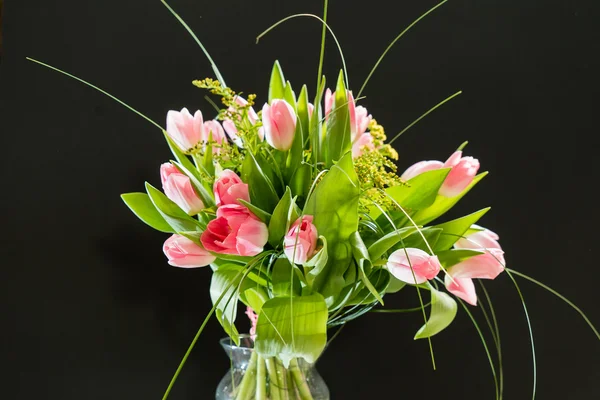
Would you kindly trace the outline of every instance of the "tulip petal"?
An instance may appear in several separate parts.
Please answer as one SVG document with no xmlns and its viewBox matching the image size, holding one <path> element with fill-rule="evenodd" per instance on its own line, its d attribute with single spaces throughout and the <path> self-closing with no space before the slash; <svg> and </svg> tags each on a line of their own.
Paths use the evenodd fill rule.
<svg viewBox="0 0 600 400">
<path fill-rule="evenodd" d="M 236 247 L 240 256 L 253 256 L 258 254 L 263 251 L 264 246 L 267 242 L 268 238 L 268 227 L 261 221 L 249 218 L 243 223 L 241 225 L 237 233 L 237 243 Z"/>
<path fill-rule="evenodd" d="M 401 175 L 401 179 L 405 180 L 409 180 L 425 172 L 433 170 L 441 169 L 444 165 L 441 161 L 435 161 L 422 161 L 414 164 L 410 167 Z"/>
<path fill-rule="evenodd" d="M 450 277 L 450 275 L 446 274 L 445 279 L 445 284 L 446 288 L 449 292 L 462 299 L 473 306 L 477 305 L 477 297 L 473 281 L 469 278 L 464 278 Z"/>
</svg>

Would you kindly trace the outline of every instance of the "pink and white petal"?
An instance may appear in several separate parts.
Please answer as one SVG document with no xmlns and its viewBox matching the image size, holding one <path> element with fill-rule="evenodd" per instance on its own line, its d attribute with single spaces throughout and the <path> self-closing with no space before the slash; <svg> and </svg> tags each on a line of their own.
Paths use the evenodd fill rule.
<svg viewBox="0 0 600 400">
<path fill-rule="evenodd" d="M 258 254 L 263 251 L 264 246 L 267 242 L 268 238 L 268 229 L 264 222 L 248 218 L 245 222 L 241 224 L 236 236 L 237 243 L 236 247 L 240 255 L 245 256 L 253 256 Z"/>
<path fill-rule="evenodd" d="M 468 278 L 491 279 L 495 279 L 498 275 L 504 271 L 504 259 L 502 250 L 496 249 L 489 249 L 486 253 L 472 257 L 449 268 L 448 271 L 454 278 Z"/>
<path fill-rule="evenodd" d="M 416 269 L 411 270 L 410 266 L 407 266 L 403 264 L 396 264 L 388 261 L 387 268 L 390 273 L 399 280 L 405 282 L 409 284 L 420 284 L 426 282 L 427 280 L 425 277 L 418 274 Z"/>
<path fill-rule="evenodd" d="M 477 305 L 477 297 L 473 281 L 469 278 L 462 278 L 452 277 L 446 273 L 445 280 L 445 284 L 446 288 L 449 292 L 462 299 L 473 306 Z"/>
<path fill-rule="evenodd" d="M 414 164 L 410 167 L 402 174 L 401 179 L 408 180 L 421 174 L 428 171 L 440 169 L 445 165 L 440 161 L 430 160 L 432 161 L 422 161 Z"/>
</svg>

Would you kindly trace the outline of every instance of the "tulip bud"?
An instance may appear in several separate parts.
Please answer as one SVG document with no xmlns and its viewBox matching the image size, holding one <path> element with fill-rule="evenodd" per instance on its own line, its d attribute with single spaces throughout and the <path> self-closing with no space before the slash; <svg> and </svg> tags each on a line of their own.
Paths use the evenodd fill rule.
<svg viewBox="0 0 600 400">
<path fill-rule="evenodd" d="M 441 188 L 439 193 L 447 197 L 454 197 L 458 195 L 471 184 L 480 167 L 479 161 L 472 157 L 462 157 L 462 151 L 456 151 L 446 162 L 443 167 L 446 168 L 452 168 L 445 180 Z"/>
<path fill-rule="evenodd" d="M 225 140 L 225 135 L 224 130 L 220 123 L 216 120 L 205 121 L 203 127 L 205 136 L 204 143 L 208 143 L 209 139 L 213 143 L 212 152 L 216 154 L 220 153 L 223 144 Z"/>
<path fill-rule="evenodd" d="M 265 103 L 262 110 L 262 115 L 265 138 L 271 146 L 281 151 L 286 151 L 290 149 L 293 143 L 296 126 L 296 115 L 292 107 L 284 100 L 277 99 L 272 101 L 272 104 Z"/>
<path fill-rule="evenodd" d="M 185 107 L 180 112 L 171 110 L 167 113 L 166 130 L 168 136 L 179 149 L 184 152 L 188 152 L 194 148 L 204 140 L 204 130 L 202 112 L 196 111 L 193 117 Z"/>
<path fill-rule="evenodd" d="M 165 195 L 189 215 L 195 215 L 205 208 L 204 204 L 197 194 L 188 176 L 182 173 L 173 165 L 169 163 L 165 163 L 161 165 L 161 179 L 163 188 Z"/>
<path fill-rule="evenodd" d="M 284 252 L 289 260 L 296 264 L 304 264 L 315 254 L 318 236 L 316 228 L 312 222 L 314 217 L 310 215 L 304 215 L 304 216 L 296 220 L 287 233 L 284 238 Z"/>
<path fill-rule="evenodd" d="M 420 284 L 435 278 L 438 274 L 441 268 L 441 264 L 436 256 L 432 256 L 420 249 L 414 248 L 403 248 L 393 252 L 388 259 L 387 268 L 392 275 L 401 281 L 411 284 Z"/>
<path fill-rule="evenodd" d="M 173 266 L 185 268 L 193 268 L 205 266 L 211 264 L 217 258 L 202 247 L 191 240 L 183 236 L 174 234 L 166 240 L 163 246 L 163 250 L 168 259 L 168 263 Z"/>
<path fill-rule="evenodd" d="M 227 170 L 222 171 L 218 179 L 214 183 L 213 188 L 216 204 L 218 206 L 229 204 L 239 204 L 237 199 L 241 199 L 250 202 L 248 187 L 235 172 L 227 169 Z"/>
</svg>

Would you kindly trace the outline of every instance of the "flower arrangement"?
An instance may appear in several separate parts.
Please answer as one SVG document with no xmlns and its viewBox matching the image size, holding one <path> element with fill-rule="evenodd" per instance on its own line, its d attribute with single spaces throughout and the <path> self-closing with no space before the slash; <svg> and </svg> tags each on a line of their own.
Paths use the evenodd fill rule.
<svg viewBox="0 0 600 400">
<path fill-rule="evenodd" d="M 207 91 L 214 110 L 172 110 L 167 113 L 165 128 L 152 121 L 163 132 L 174 159 L 159 166 L 162 190 L 146 183 L 144 192 L 122 194 L 122 199 L 137 217 L 154 229 L 169 234 L 162 248 L 171 266 L 183 268 L 211 268 L 210 294 L 214 305 L 189 349 L 193 346 L 213 313 L 233 343 L 240 345 L 242 336 L 235 325 L 239 302 L 244 305 L 252 326 L 250 333 L 254 348 L 244 376 L 234 384 L 232 399 L 317 399 L 307 384 L 301 364 L 313 364 L 323 352 L 331 332 L 384 303 L 384 297 L 402 290 L 415 290 L 425 322 L 413 337 L 428 340 L 450 326 L 460 306 L 471 316 L 469 308 L 480 303 L 474 281 L 494 279 L 506 271 L 512 280 L 514 274 L 542 284 L 506 267 L 498 235 L 476 223 L 490 210 L 486 207 L 463 217 L 440 223 L 439 219 L 485 177 L 478 160 L 464 154 L 466 143 L 450 154 L 446 161 L 422 161 L 399 173 L 397 169 L 398 154 L 386 135 L 385 130 L 353 94 L 344 69 L 330 86 L 321 74 L 323 46 L 316 90 L 312 95 L 306 85 L 297 86 L 286 80 L 278 61 L 273 64 L 267 100 L 259 102 L 255 94 L 244 95 L 229 88 L 200 41 L 217 77 L 192 81 L 199 89 Z M 485 287 L 481 284 L 487 309 L 494 312 Z M 165 399 L 188 355 L 189 350 L 165 393 Z M 502 398 L 502 387 L 496 379 L 496 398 Z M 498 334 L 497 324 L 488 322 L 493 336 Z M 458 92 L 424 114 L 421 118 L 455 96 Z M 328 24 L 322 19 L 324 36 Z M 168 5 L 169 10 L 186 26 Z"/>
</svg>

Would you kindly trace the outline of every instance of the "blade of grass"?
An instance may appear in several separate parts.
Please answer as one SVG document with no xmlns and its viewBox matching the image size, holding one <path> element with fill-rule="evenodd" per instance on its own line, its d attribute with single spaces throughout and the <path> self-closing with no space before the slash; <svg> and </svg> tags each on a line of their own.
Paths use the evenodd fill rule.
<svg viewBox="0 0 600 400">
<path fill-rule="evenodd" d="M 218 68 L 214 62 L 212 58 L 204 46 L 195 34 L 182 18 L 175 12 L 173 8 L 170 7 L 165 0 L 161 0 L 161 2 L 171 13 L 189 33 L 199 46 L 211 64 L 211 66 L 217 78 L 223 87 L 227 87 L 225 81 Z"/>
<path fill-rule="evenodd" d="M 432 112 L 444 104 L 456 97 L 462 93 L 462 91 L 458 91 L 437 104 L 419 117 L 400 132 L 393 137 L 388 143 L 390 144 L 392 143 L 403 134 L 413 126 Z"/>
<path fill-rule="evenodd" d="M 503 366 L 502 351 L 500 335 L 499 327 L 495 312 L 491 298 L 485 286 L 481 280 L 478 280 L 483 292 L 487 302 L 489 308 L 493 323 L 495 332 L 497 355 L 498 359 L 499 375 L 499 379 L 500 399 L 504 398 L 503 397 L 504 378 L 503 373 Z"/>
<path fill-rule="evenodd" d="M 373 74 L 376 70 L 383 59 L 389 51 L 400 38 L 414 26 L 424 18 L 428 15 L 447 2 L 447 0 L 443 0 L 435 6 L 430 9 L 414 21 L 406 28 L 391 42 L 375 64 L 368 75 L 360 89 L 357 96 L 359 98 L 370 79 Z"/>
<path fill-rule="evenodd" d="M 564 296 L 548 286 L 524 274 L 514 270 L 506 268 L 506 270 L 513 274 L 518 276 L 531 282 L 543 288 L 556 296 L 566 303 L 579 313 L 592 330 L 600 341 L 600 334 L 596 328 L 582 310 Z"/>
<path fill-rule="evenodd" d="M 151 123 L 163 132 L 164 128 L 157 123 L 128 104 L 111 94 L 96 86 L 76 76 L 50 65 L 35 59 L 28 57 L 25 58 L 30 61 L 60 73 L 80 82 L 96 90 L 117 102 L 146 120 Z"/>
</svg>

